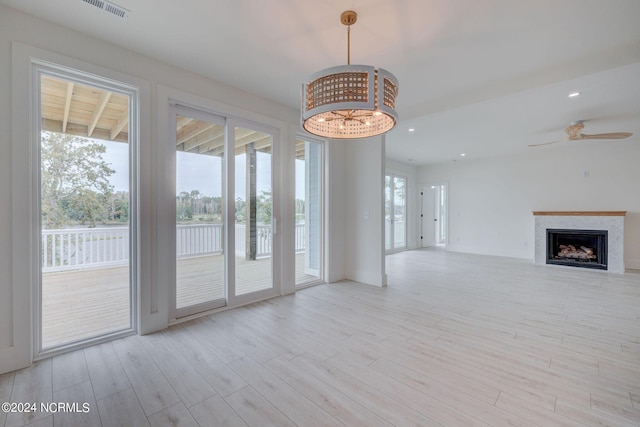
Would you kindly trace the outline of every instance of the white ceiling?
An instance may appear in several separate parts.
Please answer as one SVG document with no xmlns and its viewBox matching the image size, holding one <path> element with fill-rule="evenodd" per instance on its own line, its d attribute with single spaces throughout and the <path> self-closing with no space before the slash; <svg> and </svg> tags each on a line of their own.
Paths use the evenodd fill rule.
<svg viewBox="0 0 640 427">
<path fill-rule="evenodd" d="M 387 136 L 387 157 L 418 165 L 458 160 L 466 153 L 464 160 L 532 150 L 527 144 L 561 139 L 569 122 L 586 119 L 585 133 L 634 131 L 633 140 L 640 142 L 640 0 L 339 0 L 235 0 L 231 1 L 195 0 L 115 0 L 117 4 L 131 11 L 127 20 L 120 20 L 80 0 L 0 0 L 6 5 L 210 77 L 299 110 L 301 82 L 318 70 L 346 63 L 346 28 L 338 21 L 341 12 L 350 8 L 358 12 L 358 21 L 351 29 L 351 62 L 378 66 L 393 72 L 401 83 L 397 106 L 401 122 Z M 613 144 L 617 141 L 580 141 L 573 144 Z M 570 99 L 566 96 L 572 91 L 582 91 L 582 96 Z M 553 150 L 558 144 L 534 150 Z"/>
</svg>

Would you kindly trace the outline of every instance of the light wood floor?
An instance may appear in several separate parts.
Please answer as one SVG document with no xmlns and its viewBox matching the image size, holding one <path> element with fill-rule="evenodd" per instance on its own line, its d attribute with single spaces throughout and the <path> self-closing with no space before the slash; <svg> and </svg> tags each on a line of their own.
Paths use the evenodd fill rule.
<svg viewBox="0 0 640 427">
<path fill-rule="evenodd" d="M 91 411 L 86 414 L 0 414 L 0 427 L 37 422 L 33 425 L 145 426 L 216 426 L 220 425 L 285 426 L 345 425 L 350 426 L 600 426 L 640 425 L 640 272 L 621 275 L 541 266 L 514 259 L 420 250 L 387 256 L 388 287 L 382 289 L 348 282 L 312 287 L 287 296 L 198 319 L 149 336 L 131 337 L 38 362 L 33 367 L 0 376 L 0 401 L 27 402 L 88 402 Z"/>
</svg>

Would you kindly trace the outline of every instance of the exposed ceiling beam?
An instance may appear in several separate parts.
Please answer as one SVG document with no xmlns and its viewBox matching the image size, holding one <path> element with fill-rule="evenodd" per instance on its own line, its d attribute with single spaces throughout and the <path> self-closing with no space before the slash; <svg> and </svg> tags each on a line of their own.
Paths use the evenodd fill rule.
<svg viewBox="0 0 640 427">
<path fill-rule="evenodd" d="M 82 137 L 87 137 L 86 126 L 70 122 L 68 123 L 66 132 L 62 132 L 62 121 L 47 119 L 42 119 L 42 130 L 79 136 Z M 92 138 L 103 140 L 110 140 L 110 132 L 111 131 L 99 128 L 95 128 Z M 128 143 L 128 135 L 122 132 L 112 141 Z"/>
<path fill-rule="evenodd" d="M 236 132 L 236 136 L 235 145 L 237 147 L 245 145 L 255 141 L 262 138 L 265 134 L 255 131 L 247 131 L 249 132 L 245 135 L 240 137 L 238 137 L 238 132 Z"/>
<path fill-rule="evenodd" d="M 195 120 L 177 131 L 176 140 L 176 145 L 179 145 L 204 132 L 213 127 L 218 125 L 199 120 Z"/>
<path fill-rule="evenodd" d="M 219 127 L 214 129 L 215 124 L 205 131 L 199 134 L 184 142 L 184 150 L 189 152 L 194 149 L 209 143 L 212 141 L 224 141 L 224 129 Z"/>
<path fill-rule="evenodd" d="M 66 132 L 68 122 L 69 114 L 73 92 L 74 84 L 75 83 L 69 82 L 67 84 L 67 88 L 65 100 L 65 104 L 63 113 L 62 132 Z"/>
<path fill-rule="evenodd" d="M 89 123 L 87 131 L 87 136 L 91 137 L 95 129 L 99 119 L 101 116 L 108 102 L 112 92 L 107 91 L 103 91 L 100 97 L 95 110 Z"/>
<path fill-rule="evenodd" d="M 120 119 L 114 126 L 111 130 L 111 140 L 115 140 L 115 139 L 118 135 L 124 128 L 128 124 L 129 120 L 129 114 L 128 107 L 123 113 Z"/>
</svg>

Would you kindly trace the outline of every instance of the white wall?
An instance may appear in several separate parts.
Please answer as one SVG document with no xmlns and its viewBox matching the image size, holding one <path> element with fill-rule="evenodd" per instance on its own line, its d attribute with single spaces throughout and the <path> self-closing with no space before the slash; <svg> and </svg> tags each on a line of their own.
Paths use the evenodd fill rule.
<svg viewBox="0 0 640 427">
<path fill-rule="evenodd" d="M 331 140 L 326 143 L 325 187 L 327 191 L 325 214 L 326 227 L 325 232 L 325 280 L 330 283 L 346 279 L 346 264 L 345 260 L 346 254 L 346 211 L 347 193 L 346 188 L 343 184 L 346 178 L 345 143 Z"/>
<path fill-rule="evenodd" d="M 340 142 L 345 145 L 345 157 L 346 164 L 344 181 L 340 184 L 346 188 L 346 232 L 344 238 L 346 264 L 345 269 L 346 278 L 368 284 L 379 286 L 386 286 L 386 278 L 384 258 L 384 175 L 385 161 L 384 136 Z"/>
<path fill-rule="evenodd" d="M 413 165 L 401 163 L 390 159 L 385 159 L 385 169 L 387 173 L 403 176 L 407 178 L 407 194 L 406 198 L 407 208 L 407 249 L 416 249 L 419 247 L 420 225 L 420 199 L 417 197 L 421 189 L 417 180 L 417 168 Z"/>
<path fill-rule="evenodd" d="M 13 296 L 11 282 L 12 251 L 11 228 L 12 209 L 11 198 L 11 128 L 10 124 L 11 116 L 11 91 L 10 28 L 6 20 L 6 9 L 0 6 L 0 146 L 4 154 L 0 157 L 0 273 L 0 324 L 0 350 L 0 358 L 12 347 L 13 339 L 12 333 L 13 323 L 12 302 Z M 4 371 L 4 363 L 0 363 L 0 372 Z"/>
<path fill-rule="evenodd" d="M 534 220 L 532 214 L 533 210 L 578 211 L 629 211 L 625 220 L 625 263 L 627 268 L 640 268 L 640 168 L 637 163 L 640 158 L 640 144 L 636 135 L 632 139 L 617 141 L 586 141 L 530 150 L 521 154 L 496 158 L 474 160 L 469 158 L 450 163 L 420 167 L 418 174 L 419 181 L 424 184 L 431 182 L 449 182 L 449 243 L 448 250 L 531 259 L 534 254 Z"/>
</svg>

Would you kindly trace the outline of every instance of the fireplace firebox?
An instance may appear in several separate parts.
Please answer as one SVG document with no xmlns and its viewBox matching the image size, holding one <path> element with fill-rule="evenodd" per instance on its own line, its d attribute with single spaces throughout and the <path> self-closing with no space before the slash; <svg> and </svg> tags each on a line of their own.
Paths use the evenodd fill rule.
<svg viewBox="0 0 640 427">
<path fill-rule="evenodd" d="M 607 270 L 607 248 L 608 232 L 605 230 L 586 230 L 564 229 L 547 229 L 547 258 L 546 263 L 551 264 L 596 269 Z"/>
</svg>

